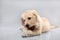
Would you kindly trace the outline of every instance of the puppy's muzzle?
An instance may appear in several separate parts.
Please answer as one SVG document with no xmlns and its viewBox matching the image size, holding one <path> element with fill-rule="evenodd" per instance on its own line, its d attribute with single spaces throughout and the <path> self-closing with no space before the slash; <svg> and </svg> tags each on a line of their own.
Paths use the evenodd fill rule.
<svg viewBox="0 0 60 40">
<path fill-rule="evenodd" d="M 35 29 L 35 26 L 33 26 L 28 29 L 32 31 Z"/>
<path fill-rule="evenodd" d="M 33 31 L 35 28 L 35 26 L 34 25 L 30 27 L 29 23 L 28 25 L 27 23 L 26 26 L 28 29 L 29 30 Z"/>
<path fill-rule="evenodd" d="M 26 24 L 26 27 L 29 28 L 31 26 L 28 24 Z"/>
</svg>

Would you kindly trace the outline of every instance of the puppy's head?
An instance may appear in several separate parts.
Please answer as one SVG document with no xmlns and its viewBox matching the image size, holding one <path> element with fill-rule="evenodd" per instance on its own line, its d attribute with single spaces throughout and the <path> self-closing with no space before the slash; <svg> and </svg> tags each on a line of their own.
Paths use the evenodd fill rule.
<svg viewBox="0 0 60 40">
<path fill-rule="evenodd" d="M 21 18 L 22 22 L 22 25 L 28 29 L 28 30 L 32 30 L 32 32 L 35 28 L 36 30 L 36 26 L 38 13 L 36 10 L 28 10 L 24 12 Z"/>
</svg>

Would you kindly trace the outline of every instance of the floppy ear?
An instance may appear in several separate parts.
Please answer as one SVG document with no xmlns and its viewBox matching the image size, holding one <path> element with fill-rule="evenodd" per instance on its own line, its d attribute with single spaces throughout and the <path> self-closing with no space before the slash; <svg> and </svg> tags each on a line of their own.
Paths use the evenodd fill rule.
<svg viewBox="0 0 60 40">
<path fill-rule="evenodd" d="M 22 17 L 21 20 L 22 25 L 24 25 L 24 21 Z"/>
<path fill-rule="evenodd" d="M 39 15 L 37 11 L 35 10 L 33 10 L 32 13 L 36 18 L 38 21 L 38 15 Z"/>
<path fill-rule="evenodd" d="M 39 13 L 35 10 L 32 11 L 33 15 L 37 16 L 38 14 Z"/>
</svg>

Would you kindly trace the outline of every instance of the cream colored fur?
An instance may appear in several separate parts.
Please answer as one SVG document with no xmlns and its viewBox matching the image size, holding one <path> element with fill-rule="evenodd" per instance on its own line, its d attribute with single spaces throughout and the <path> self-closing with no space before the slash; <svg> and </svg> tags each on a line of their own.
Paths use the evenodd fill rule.
<svg viewBox="0 0 60 40">
<path fill-rule="evenodd" d="M 29 36 L 42 34 L 44 32 L 50 31 L 51 29 L 56 27 L 57 26 L 52 26 L 49 21 L 46 17 L 40 17 L 38 11 L 34 10 L 27 10 L 23 13 L 21 18 L 23 18 L 22 22 L 23 28 L 22 26 L 23 32 L 23 36 Z M 36 28 L 34 31 L 28 30 L 25 26 L 28 22 L 32 27 L 32 25 L 36 25 L 37 30 Z M 32 21 L 27 20 L 28 17 L 32 17 L 31 20 Z M 23 20 L 25 20 L 25 23 L 23 23 Z"/>
</svg>

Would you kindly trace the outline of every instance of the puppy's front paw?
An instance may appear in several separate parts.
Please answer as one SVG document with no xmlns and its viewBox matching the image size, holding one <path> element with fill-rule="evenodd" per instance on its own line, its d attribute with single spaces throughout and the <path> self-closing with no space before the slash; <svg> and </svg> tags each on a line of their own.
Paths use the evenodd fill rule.
<svg viewBox="0 0 60 40">
<path fill-rule="evenodd" d="M 25 38 L 26 36 L 26 34 L 22 34 L 22 37 Z"/>
<path fill-rule="evenodd" d="M 23 34 L 22 37 L 24 38 L 28 37 L 32 37 L 32 35 L 30 34 Z"/>
<path fill-rule="evenodd" d="M 28 34 L 23 33 L 22 36 L 24 38 L 28 37 Z"/>
</svg>

